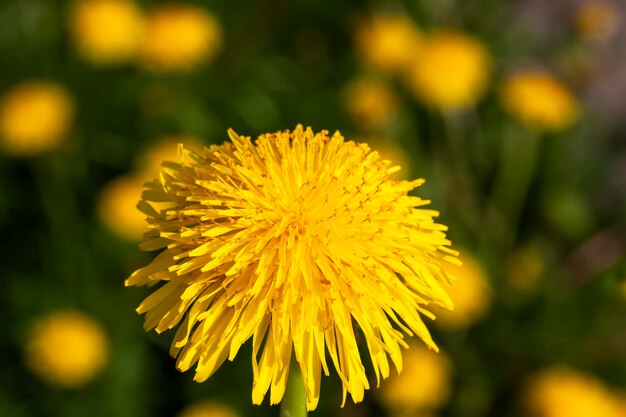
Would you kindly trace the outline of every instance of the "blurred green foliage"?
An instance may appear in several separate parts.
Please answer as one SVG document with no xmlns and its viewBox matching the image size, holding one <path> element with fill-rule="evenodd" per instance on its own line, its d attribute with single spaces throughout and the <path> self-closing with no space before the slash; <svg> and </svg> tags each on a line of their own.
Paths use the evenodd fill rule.
<svg viewBox="0 0 626 417">
<path fill-rule="evenodd" d="M 455 331 L 433 328 L 434 337 L 453 362 L 452 395 L 438 416 L 522 416 L 521 392 L 526 378 L 538 370 L 562 363 L 597 376 L 616 390 L 626 390 L 626 257 L 626 146 L 623 114 L 603 108 L 593 90 L 594 82 L 616 72 L 601 72 L 606 54 L 625 54 L 609 44 L 588 45 L 570 26 L 574 6 L 566 2 L 484 0 L 469 2 L 412 0 L 384 3 L 265 0 L 253 2 L 187 2 L 210 11 L 222 25 L 222 47 L 213 60 L 188 71 L 163 74 L 143 70 L 132 64 L 102 67 L 83 61 L 74 50 L 67 22 L 70 3 L 63 0 L 11 0 L 0 3 L 0 93 L 28 80 L 45 80 L 64 85 L 75 101 L 75 114 L 66 145 L 54 151 L 28 158 L 0 155 L 0 227 L 2 231 L 0 311 L 4 328 L 0 342 L 0 416 L 103 416 L 130 417 L 174 415 L 194 400 L 216 398 L 230 403 L 244 415 L 277 415 L 277 407 L 250 405 L 250 346 L 203 384 L 193 383 L 191 373 L 179 374 L 167 352 L 171 335 L 146 334 L 134 310 L 147 291 L 123 288 L 123 279 L 153 256 L 106 230 L 97 214 L 99 192 L 111 179 L 134 170 L 137 159 L 162 137 L 181 134 L 199 138 L 206 144 L 223 143 L 229 126 L 245 136 L 292 128 L 298 123 L 343 133 L 346 138 L 391 137 L 408 155 L 410 176 L 428 179 L 420 192 L 432 201 L 456 246 L 475 254 L 486 270 L 494 294 L 488 316 L 470 328 Z M 424 30 L 441 26 L 460 28 L 481 40 L 494 58 L 494 69 L 486 96 L 470 109 L 447 114 L 418 102 L 400 79 L 383 75 L 400 102 L 394 121 L 375 132 L 366 131 L 351 118 L 341 97 L 345 85 L 358 76 L 376 72 L 362 63 L 354 48 L 353 29 L 360 17 L 376 9 L 402 10 Z M 67 306 L 83 311 L 100 320 L 110 340 L 110 362 L 101 375 L 85 387 L 71 390 L 47 385 L 25 367 L 23 347 L 34 319 Z M 527 62 L 538 63 L 562 75 L 579 99 L 582 112 L 577 125 L 561 132 L 541 134 L 523 127 L 503 110 L 498 97 L 498 83 L 510 69 Z M 385 412 L 370 392 L 364 403 L 339 409 L 341 390 L 337 377 L 323 378 L 321 406 L 312 415 L 374 416 Z M 523 247 L 535 247 L 543 270 L 535 283 L 524 289 L 507 280 L 511 268 L 525 268 L 509 261 Z M 533 17 L 558 13 L 547 27 L 528 25 Z M 158 1 L 137 1 L 143 10 L 155 6 Z M 626 36 L 620 26 L 616 39 Z"/>
</svg>

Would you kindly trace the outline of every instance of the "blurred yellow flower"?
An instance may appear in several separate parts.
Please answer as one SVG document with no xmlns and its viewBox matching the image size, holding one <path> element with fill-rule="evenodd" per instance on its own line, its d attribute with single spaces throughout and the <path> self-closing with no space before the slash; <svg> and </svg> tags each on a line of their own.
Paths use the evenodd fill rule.
<svg viewBox="0 0 626 417">
<path fill-rule="evenodd" d="M 117 178 L 108 183 L 101 191 L 98 202 L 98 214 L 101 221 L 108 229 L 119 237 L 126 240 L 133 241 L 139 240 L 147 229 L 145 222 L 145 215 L 138 210 L 136 206 L 140 199 L 143 188 L 144 179 L 137 176 L 130 175 L 126 175 Z"/>
<path fill-rule="evenodd" d="M 413 61 L 408 69 L 407 76 L 409 86 L 416 95 L 426 103 L 444 110 L 453 110 L 468 107 L 478 102 L 483 95 L 488 83 L 491 71 L 491 57 L 484 45 L 478 40 L 467 34 L 452 30 L 439 30 L 429 35 L 425 38 L 419 55 Z"/>
<path fill-rule="evenodd" d="M 179 413 L 176 417 L 239 417 L 239 414 L 230 407 L 222 403 L 211 401 L 205 401 L 192 404 L 188 406 Z"/>
<path fill-rule="evenodd" d="M 168 136 L 158 140 L 139 157 L 137 163 L 137 167 L 138 175 L 143 179 L 148 180 L 157 179 L 162 166 L 163 161 L 170 161 L 179 162 L 179 157 L 178 150 L 179 144 L 183 144 L 187 147 L 199 151 L 202 149 L 201 140 L 192 136 Z"/>
<path fill-rule="evenodd" d="M 392 375 L 386 380 L 382 382 L 378 395 L 384 406 L 394 415 L 400 413 L 405 416 L 409 412 L 421 412 L 433 411 L 445 404 L 449 397 L 450 391 L 450 361 L 444 353 L 437 353 L 421 345 L 412 345 L 403 356 L 403 367 L 401 373 Z"/>
<path fill-rule="evenodd" d="M 169 353 L 177 358 L 177 368 L 183 372 L 196 365 L 195 381 L 202 382 L 211 376 L 227 358 L 233 361 L 242 345 L 252 337 L 253 403 L 260 404 L 269 389 L 271 405 L 282 401 L 290 366 L 297 366 L 303 377 L 309 411 L 318 407 L 322 369 L 327 376 L 334 367 L 342 382 L 344 403 L 349 392 L 355 402 L 362 401 L 369 384 L 353 326 L 358 324 L 377 378 L 387 378 L 391 366 L 402 367 L 401 347 L 407 347 L 402 331 L 416 335 L 432 348 L 437 349 L 423 321 L 432 305 L 451 307 L 444 285 L 451 283 L 443 265 L 458 262 L 445 235 L 446 227 L 435 223 L 436 211 L 423 208 L 428 202 L 407 193 L 422 184 L 424 180 L 396 181 L 388 177 L 398 169 L 365 145 L 345 140 L 338 131 L 333 135 L 297 125 L 296 129 L 261 135 L 254 141 L 229 130 L 232 141 L 197 152 L 181 147 L 181 163 L 164 167 L 158 180 L 148 183 L 140 207 L 148 216 L 149 231 L 141 248 L 162 251 L 149 265 L 136 271 L 124 282 L 128 287 L 161 284 L 136 310 L 145 316 L 144 329 L 161 332 L 179 325 Z M 172 201 L 171 209 L 156 211 L 151 203 Z"/>
<path fill-rule="evenodd" d="M 14 155 L 29 156 L 56 148 L 62 143 L 72 123 L 73 115 L 73 101 L 67 92 L 60 86 L 45 82 L 29 82 L 18 85 L 5 94 L 0 105 L 0 142 L 5 152 Z"/>
<path fill-rule="evenodd" d="M 454 330 L 465 328 L 470 326 L 482 320 L 486 314 L 490 306 L 492 292 L 484 270 L 477 260 L 466 252 L 463 252 L 459 259 L 464 263 L 460 266 L 454 265 L 447 265 L 446 267 L 450 275 L 457 277 L 454 285 L 447 289 L 455 308 L 451 311 L 441 309 L 437 307 L 433 308 L 433 312 L 437 317 L 434 323 L 438 326 L 445 329 Z"/>
<path fill-rule="evenodd" d="M 531 129 L 540 131 L 565 129 L 573 124 L 578 119 L 578 107 L 575 99 L 568 89 L 560 82 L 546 73 L 535 70 L 530 70 L 515 74 L 506 79 L 502 87 L 502 98 L 503 104 L 510 114 Z"/>
<path fill-rule="evenodd" d="M 147 68 L 158 71 L 171 71 L 188 69 L 213 57 L 220 47 L 221 41 L 221 29 L 217 20 L 206 11 L 200 8 L 183 4 L 170 4 L 155 7 L 148 16 L 146 33 L 141 48 L 142 62 Z"/>
<path fill-rule="evenodd" d="M 144 27 L 144 17 L 141 11 L 132 0 L 79 0 L 74 5 L 70 14 L 70 31 L 78 52 L 87 60 L 97 64 L 114 64 L 129 61 L 134 59 L 138 51 Z"/>
<path fill-rule="evenodd" d="M 609 2 L 600 0 L 589 0 L 578 7 L 574 17 L 574 24 L 577 31 L 583 38 L 593 41 L 602 41 L 611 38 L 617 31 L 619 20 L 618 13 L 613 4 Z"/>
<path fill-rule="evenodd" d="M 362 127 L 371 129 L 382 128 L 393 119 L 398 107 L 397 99 L 393 90 L 385 83 L 381 81 L 370 79 L 358 79 L 351 82 L 344 88 L 343 95 L 343 99 L 346 109 L 357 125 Z"/>
<path fill-rule="evenodd" d="M 108 341 L 103 329 L 93 318 L 77 311 L 58 311 L 42 318 L 33 326 L 25 346 L 25 358 L 27 366 L 37 375 L 50 384 L 73 388 L 81 386 L 91 381 L 102 369 L 108 361 Z"/>
<path fill-rule="evenodd" d="M 594 377 L 571 369 L 558 367 L 545 370 L 529 379 L 524 397 L 528 410 L 536 417 L 623 417 L 620 411 L 617 396 L 613 393 L 599 380 Z"/>
<path fill-rule="evenodd" d="M 366 63 L 380 70 L 391 72 L 399 72 L 405 69 L 419 51 L 421 43 L 421 32 L 409 16 L 402 14 L 376 14 L 367 19 L 363 20 L 357 28 L 355 35 L 358 52 Z"/>
<path fill-rule="evenodd" d="M 534 246 L 526 246 L 518 249 L 512 254 L 507 263 L 507 282 L 513 287 L 521 291 L 528 291 L 535 287 L 544 270 L 544 264 L 540 251 Z"/>
</svg>

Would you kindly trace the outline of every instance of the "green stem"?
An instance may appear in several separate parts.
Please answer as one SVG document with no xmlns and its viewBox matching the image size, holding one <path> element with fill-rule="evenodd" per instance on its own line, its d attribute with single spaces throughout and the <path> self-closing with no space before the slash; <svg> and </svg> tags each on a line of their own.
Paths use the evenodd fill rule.
<svg viewBox="0 0 626 417">
<path fill-rule="evenodd" d="M 75 262 L 67 262 L 68 259 L 75 259 L 74 242 L 75 233 L 73 229 L 80 217 L 74 210 L 73 197 L 70 180 L 65 174 L 65 165 L 59 163 L 59 155 L 52 154 L 38 157 L 33 159 L 32 164 L 33 173 L 41 200 L 42 208 L 48 224 L 48 239 L 53 239 L 54 243 L 50 249 L 50 253 L 44 256 L 50 256 L 50 264 L 54 266 L 54 271 L 49 271 L 65 283 L 64 294 L 74 298 L 79 275 Z"/>
<path fill-rule="evenodd" d="M 472 233 L 481 233 L 479 219 L 475 213 L 479 213 L 479 203 L 478 199 L 479 193 L 469 165 L 469 154 L 465 137 L 467 127 L 463 125 L 462 115 L 443 112 L 441 116 L 442 130 L 442 138 L 435 138 L 440 147 L 441 157 L 445 164 L 446 175 L 450 182 L 446 189 L 450 201 L 455 201 L 457 206 L 465 208 L 457 212 Z"/>
<path fill-rule="evenodd" d="M 293 364 L 290 367 L 290 372 L 287 383 L 286 391 L 281 403 L 280 412 L 280 417 L 307 417 L 306 400 L 306 393 L 301 371 L 299 366 Z"/>
<path fill-rule="evenodd" d="M 519 224 L 522 212 L 525 205 L 530 185 L 535 174 L 541 138 L 531 132 L 521 135 L 515 133 L 503 139 L 500 173 L 495 189 L 494 200 L 508 225 L 507 229 L 506 244 L 513 245 L 519 231 Z"/>
</svg>

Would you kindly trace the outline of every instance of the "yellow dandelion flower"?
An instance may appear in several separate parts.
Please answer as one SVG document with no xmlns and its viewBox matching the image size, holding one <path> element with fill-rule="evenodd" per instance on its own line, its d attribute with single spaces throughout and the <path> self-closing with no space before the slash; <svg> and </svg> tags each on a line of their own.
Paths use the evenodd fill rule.
<svg viewBox="0 0 626 417">
<path fill-rule="evenodd" d="M 617 397 L 599 380 L 592 376 L 570 369 L 558 367 L 546 370 L 534 376 L 528 381 L 525 396 L 526 406 L 533 414 L 539 417 L 619 417 L 624 415 L 620 413 Z"/>
<path fill-rule="evenodd" d="M 445 404 L 449 397 L 450 389 L 450 364 L 448 358 L 442 353 L 437 353 L 423 346 L 411 346 L 404 356 L 403 369 L 402 373 L 390 376 L 381 386 L 378 396 L 387 409 L 392 410 L 394 415 L 400 413 L 404 414 L 416 411 L 422 412 L 435 410 Z"/>
<path fill-rule="evenodd" d="M 141 239 L 143 232 L 146 231 L 145 219 L 145 215 L 136 208 L 143 187 L 144 179 L 133 175 L 124 175 L 113 180 L 104 186 L 100 193 L 98 201 L 98 214 L 101 221 L 109 230 L 119 237 L 125 240 L 134 241 Z"/>
<path fill-rule="evenodd" d="M 147 214 L 151 238 L 141 246 L 146 250 L 164 249 L 149 265 L 133 273 L 125 283 L 130 286 L 152 285 L 163 281 L 163 285 L 141 303 L 136 311 L 146 314 L 144 329 L 162 332 L 180 324 L 170 350 L 180 371 L 188 370 L 196 363 L 195 381 L 201 382 L 209 378 L 226 359 L 233 360 L 243 343 L 252 338 L 253 385 L 252 401 L 259 405 L 269 389 L 271 404 L 281 402 L 293 353 L 303 377 L 309 411 L 318 406 L 321 375 L 334 366 L 343 384 L 344 400 L 349 392 L 355 402 L 361 401 L 369 384 L 357 344 L 357 332 L 366 344 L 377 379 L 389 376 L 389 357 L 398 370 L 402 365 L 401 347 L 407 347 L 402 331 L 420 336 L 431 348 L 436 349 L 421 316 L 431 317 L 426 305 L 452 306 L 444 287 L 450 281 L 443 264 L 458 262 L 445 236 L 446 227 L 433 222 L 438 212 L 421 208 L 429 202 L 406 194 L 424 181 L 394 181 L 388 177 L 399 168 L 382 161 L 367 145 L 346 141 L 338 132 L 331 136 L 298 126 L 295 130 L 262 135 L 254 142 L 229 130 L 232 143 L 206 148 L 200 154 L 181 147 L 181 163 L 165 165 L 159 179 L 148 184 L 139 207 Z M 157 211 L 149 203 L 171 200 L 176 207 Z"/>
<path fill-rule="evenodd" d="M 72 122 L 73 110 L 73 102 L 68 93 L 60 86 L 45 82 L 28 82 L 15 87 L 6 94 L 0 104 L 0 142 L 5 152 L 14 155 L 29 156 L 56 148 L 61 144 Z"/>
<path fill-rule="evenodd" d="M 577 10 L 574 16 L 574 25 L 578 33 L 584 38 L 593 41 L 602 41 L 611 38 L 617 31 L 619 22 L 618 13 L 614 5 L 608 2 L 599 0 L 590 0 L 580 6 Z"/>
<path fill-rule="evenodd" d="M 356 45 L 359 54 L 365 62 L 380 70 L 390 72 L 400 72 L 406 68 L 420 49 L 422 37 L 420 30 L 410 17 L 402 14 L 375 14 L 369 19 L 363 20 L 357 28 L 355 35 Z"/>
<path fill-rule="evenodd" d="M 491 58 L 488 51 L 482 43 L 470 35 L 452 30 L 441 30 L 428 35 L 424 40 L 421 51 L 406 73 L 409 86 L 416 95 L 426 103 L 444 110 L 455 110 L 468 107 L 478 102 L 483 95 L 489 81 L 491 66 Z"/>
<path fill-rule="evenodd" d="M 358 79 L 351 82 L 344 88 L 343 95 L 343 100 L 347 110 L 350 115 L 359 126 L 372 129 L 382 128 L 392 120 L 397 110 L 398 104 L 394 91 L 386 84 L 380 81 L 369 79 Z"/>
<path fill-rule="evenodd" d="M 217 51 L 221 42 L 221 30 L 218 22 L 214 17 L 204 10 L 196 7 L 180 4 L 170 4 L 155 8 L 148 16 L 146 33 L 141 47 L 142 63 L 148 68 L 159 71 L 166 71 L 185 70 L 211 58 Z"/>
<path fill-rule="evenodd" d="M 188 406 L 179 413 L 177 417 L 239 417 L 239 414 L 237 413 L 231 408 L 225 404 L 213 401 L 205 401 L 192 404 Z"/>
<path fill-rule="evenodd" d="M 115 64 L 132 60 L 138 52 L 144 26 L 144 18 L 142 12 L 132 0 L 79 0 L 71 10 L 69 26 L 73 40 L 79 53 L 87 60 L 99 65 Z"/>
<path fill-rule="evenodd" d="M 509 113 L 531 129 L 540 131 L 549 130 L 561 130 L 570 126 L 578 119 L 578 107 L 575 99 L 568 89 L 560 82 L 548 74 L 535 70 L 531 70 L 510 76 L 504 83 L 502 87 L 502 103 Z"/>
<path fill-rule="evenodd" d="M 462 265 L 453 265 L 448 267 L 449 272 L 457 278 L 455 285 L 451 287 L 448 291 L 454 306 L 454 311 L 448 311 L 437 308 L 433 310 L 437 316 L 435 324 L 442 328 L 453 330 L 465 328 L 477 323 L 483 319 L 489 309 L 491 298 L 491 289 L 484 271 L 478 260 L 473 257 L 466 252 L 460 257 Z"/>
<path fill-rule="evenodd" d="M 106 365 L 108 358 L 108 343 L 107 338 L 101 326 L 91 317 L 76 311 L 57 311 L 39 320 L 32 329 L 25 346 L 25 359 L 29 368 L 42 379 L 54 385 L 73 388 L 81 386 L 91 381 L 102 369 Z"/>
</svg>

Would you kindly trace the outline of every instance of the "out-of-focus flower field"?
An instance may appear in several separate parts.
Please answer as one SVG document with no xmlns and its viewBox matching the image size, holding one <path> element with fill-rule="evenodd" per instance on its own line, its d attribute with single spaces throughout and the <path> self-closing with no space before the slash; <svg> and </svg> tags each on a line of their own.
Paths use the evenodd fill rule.
<svg viewBox="0 0 626 417">
<path fill-rule="evenodd" d="M 277 416 L 279 407 L 251 405 L 251 345 L 202 384 L 193 382 L 193 372 L 179 373 L 168 353 L 173 333 L 145 333 L 136 307 L 149 291 L 124 287 L 124 279 L 155 256 L 138 248 L 146 228 L 143 214 L 136 209 L 143 183 L 158 176 L 161 161 L 177 159 L 178 142 L 197 148 L 226 141 L 228 127 L 245 136 L 293 128 L 299 123 L 317 130 L 340 131 L 346 138 L 367 143 L 402 168 L 397 179 L 426 178 L 419 195 L 430 200 L 464 264 L 450 270 L 459 278 L 450 291 L 455 311 L 435 311 L 436 321 L 426 321 L 441 352 L 436 354 L 415 338 L 404 353 L 404 370 L 377 384 L 373 374 L 363 403 L 341 406 L 341 383 L 335 373 L 322 378 L 320 406 L 311 415 L 357 417 L 626 417 L 626 4 L 620 0 L 521 0 L 340 2 L 268 0 L 249 2 L 126 0 L 8 0 L 0 3 L 0 197 L 1 263 L 0 416 L 214 417 Z"/>
</svg>

